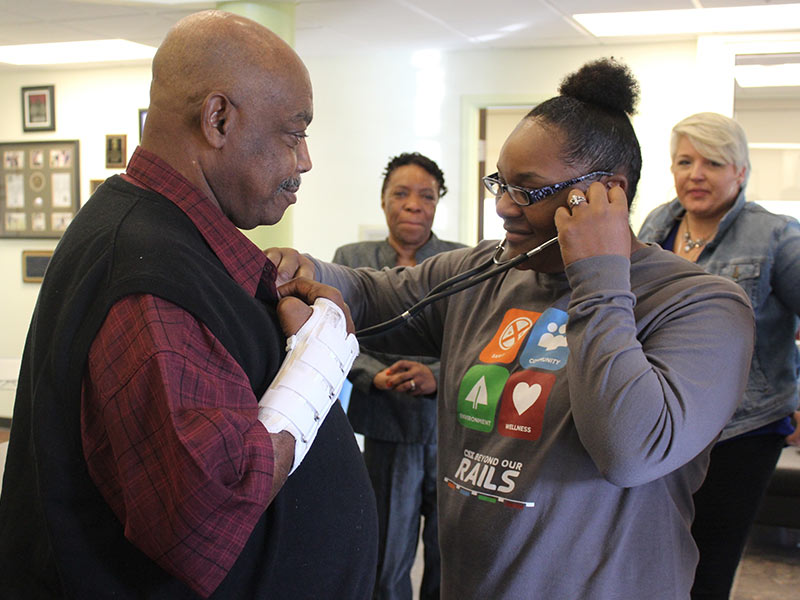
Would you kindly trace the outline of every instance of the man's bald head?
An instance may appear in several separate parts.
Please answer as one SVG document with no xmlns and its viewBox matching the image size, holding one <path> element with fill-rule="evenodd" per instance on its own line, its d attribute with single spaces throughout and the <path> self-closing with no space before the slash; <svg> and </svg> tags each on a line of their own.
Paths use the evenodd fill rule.
<svg viewBox="0 0 800 600">
<path fill-rule="evenodd" d="M 282 77 L 288 68 L 305 68 L 293 50 L 280 37 L 254 21 L 224 11 L 205 11 L 188 16 L 177 23 L 169 32 L 154 57 L 152 66 L 151 105 L 148 120 L 152 115 L 152 111 L 169 113 L 172 119 L 179 117 L 182 123 L 191 127 L 196 124 L 202 102 L 210 92 L 217 90 L 226 92 L 234 102 L 250 94 L 269 94 L 269 79 Z"/>
</svg>

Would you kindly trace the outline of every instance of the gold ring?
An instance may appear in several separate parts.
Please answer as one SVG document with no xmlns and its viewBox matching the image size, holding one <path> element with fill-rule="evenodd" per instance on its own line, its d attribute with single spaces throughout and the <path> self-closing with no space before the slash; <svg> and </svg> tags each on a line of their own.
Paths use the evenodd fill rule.
<svg viewBox="0 0 800 600">
<path fill-rule="evenodd" d="M 410 389 L 411 391 L 415 391 L 416 389 L 416 385 L 414 380 L 412 378 L 410 381 Z"/>
</svg>

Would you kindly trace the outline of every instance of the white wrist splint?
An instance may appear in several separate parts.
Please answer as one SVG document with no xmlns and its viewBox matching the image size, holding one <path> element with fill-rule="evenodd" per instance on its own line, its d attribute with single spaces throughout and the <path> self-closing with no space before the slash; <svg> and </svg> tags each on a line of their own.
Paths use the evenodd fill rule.
<svg viewBox="0 0 800 600">
<path fill-rule="evenodd" d="M 353 334 L 347 334 L 344 314 L 334 302 L 324 298 L 317 298 L 312 307 L 312 314 L 299 330 L 287 340 L 287 354 L 275 378 L 259 402 L 258 418 L 270 433 L 277 433 L 284 430 L 290 432 L 296 439 L 294 459 L 290 474 L 298 467 L 311 446 L 321 425 L 338 396 L 347 375 L 359 351 L 358 342 Z"/>
</svg>

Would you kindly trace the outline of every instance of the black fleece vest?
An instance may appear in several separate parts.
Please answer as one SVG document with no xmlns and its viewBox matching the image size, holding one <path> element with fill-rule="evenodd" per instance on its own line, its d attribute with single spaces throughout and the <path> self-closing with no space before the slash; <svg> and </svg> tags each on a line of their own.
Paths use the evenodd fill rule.
<svg viewBox="0 0 800 600">
<path fill-rule="evenodd" d="M 91 481 L 83 457 L 80 429 L 80 390 L 90 345 L 109 310 L 118 299 L 134 293 L 152 293 L 181 306 L 204 323 L 244 369 L 257 398 L 262 395 L 284 358 L 285 337 L 279 328 L 273 303 L 249 296 L 229 275 L 187 216 L 170 201 L 115 177 L 107 181 L 77 215 L 57 247 L 43 282 L 26 342 L 18 386 L 0 512 L 0 589 L 6 598 L 74 597 L 85 598 L 195 598 L 190 588 L 167 574 L 124 538 L 122 526 Z M 376 556 L 377 527 L 373 495 L 362 460 L 345 415 L 336 402 L 306 458 L 259 520 L 238 560 L 213 596 L 220 598 L 367 598 L 371 594 Z"/>
</svg>

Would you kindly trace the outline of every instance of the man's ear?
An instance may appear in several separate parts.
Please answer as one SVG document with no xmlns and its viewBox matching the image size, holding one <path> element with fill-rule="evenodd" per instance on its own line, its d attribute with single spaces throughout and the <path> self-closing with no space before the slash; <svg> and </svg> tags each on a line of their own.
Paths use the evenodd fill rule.
<svg viewBox="0 0 800 600">
<path fill-rule="evenodd" d="M 236 108 L 226 95 L 220 92 L 211 92 L 204 101 L 201 108 L 201 130 L 209 145 L 216 149 L 223 147 L 236 118 Z"/>
</svg>

